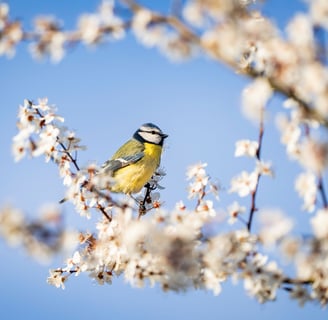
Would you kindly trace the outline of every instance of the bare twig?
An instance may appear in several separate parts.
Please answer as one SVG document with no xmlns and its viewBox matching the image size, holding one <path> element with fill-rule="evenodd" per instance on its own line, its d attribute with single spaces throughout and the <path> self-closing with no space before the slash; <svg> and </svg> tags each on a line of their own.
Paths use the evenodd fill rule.
<svg viewBox="0 0 328 320">
<path fill-rule="evenodd" d="M 151 192 L 157 188 L 155 186 L 155 188 L 149 183 L 148 182 L 145 186 L 146 190 L 145 195 L 143 201 L 142 200 L 139 204 L 138 202 L 139 206 L 138 213 L 139 211 L 138 219 L 139 219 L 148 211 L 146 207 L 146 203 L 151 203 L 152 199 L 151 198 Z"/>
<path fill-rule="evenodd" d="M 328 208 L 328 203 L 326 194 L 325 189 L 323 183 L 323 179 L 321 174 L 318 178 L 318 183 L 317 185 L 319 192 L 320 193 L 323 205 L 324 208 Z"/>
<path fill-rule="evenodd" d="M 256 206 L 256 198 L 259 184 L 261 176 L 261 173 L 258 173 L 256 186 L 252 193 L 251 194 L 251 205 L 249 214 L 249 218 L 247 224 L 247 228 L 250 233 L 251 230 L 252 223 L 253 221 L 254 213 L 258 210 Z M 260 122 L 259 126 L 258 147 L 256 154 L 256 156 L 257 160 L 261 161 L 261 150 L 263 138 L 264 130 L 264 125 L 263 121 L 264 115 L 263 117 L 264 110 L 262 110 Z"/>
</svg>

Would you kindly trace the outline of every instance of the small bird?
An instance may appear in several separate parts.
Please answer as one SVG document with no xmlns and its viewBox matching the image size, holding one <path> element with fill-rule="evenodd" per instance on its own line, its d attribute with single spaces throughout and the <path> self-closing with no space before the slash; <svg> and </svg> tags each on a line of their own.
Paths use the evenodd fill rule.
<svg viewBox="0 0 328 320">
<path fill-rule="evenodd" d="M 99 175 L 108 174 L 113 177 L 113 185 L 109 188 L 112 192 L 128 194 L 138 193 L 150 179 L 160 164 L 162 149 L 164 140 L 169 136 L 163 133 L 159 127 L 151 123 L 145 123 L 134 133 L 133 137 L 120 147 L 114 154 L 111 159 L 102 164 Z"/>
<path fill-rule="evenodd" d="M 134 193 L 138 193 L 147 183 L 160 165 L 161 154 L 164 141 L 169 135 L 163 133 L 159 127 L 151 123 L 145 123 L 134 133 L 133 137 L 119 148 L 112 157 L 104 163 L 96 174 L 101 178 L 103 176 L 108 176 L 113 178 L 113 184 L 109 187 L 100 186 L 100 190 L 106 188 L 113 192 L 126 194 L 130 195 Z M 64 198 L 58 202 L 63 204 L 68 198 Z"/>
</svg>

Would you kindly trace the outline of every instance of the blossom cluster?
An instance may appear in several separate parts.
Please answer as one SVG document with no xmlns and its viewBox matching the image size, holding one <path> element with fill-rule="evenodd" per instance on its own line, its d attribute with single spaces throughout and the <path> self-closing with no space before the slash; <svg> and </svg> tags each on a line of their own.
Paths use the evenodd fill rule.
<svg viewBox="0 0 328 320">
<path fill-rule="evenodd" d="M 13 57 L 15 53 L 15 47 L 23 38 L 23 32 L 20 21 L 9 21 L 9 5 L 6 3 L 0 3 L 0 55 L 6 55 L 9 57 Z"/>
<path fill-rule="evenodd" d="M 306 116 L 298 107 L 297 103 L 289 100 L 285 103 L 288 113 L 281 113 L 277 115 L 277 125 L 281 133 L 281 143 L 286 147 L 286 152 L 290 159 L 298 162 L 302 170 L 295 179 L 295 189 L 299 195 L 303 200 L 303 204 L 302 209 L 308 212 L 314 212 L 319 202 L 320 205 L 319 196 L 321 193 L 323 206 L 327 206 L 327 201 L 324 194 L 320 188 L 323 175 L 328 165 L 328 148 L 325 140 L 319 137 L 322 129 L 318 121 L 311 119 L 309 120 Z"/>
<path fill-rule="evenodd" d="M 110 187 L 113 178 L 109 175 L 99 174 L 100 168 L 95 164 L 90 164 L 84 168 L 80 168 L 77 163 L 75 153 L 86 148 L 80 144 L 80 139 L 76 137 L 75 132 L 69 130 L 62 125 L 64 119 L 56 113 L 56 108 L 48 104 L 47 99 L 39 99 L 38 104 L 28 100 L 25 100 L 23 105 L 19 107 L 17 127 L 19 131 L 13 138 L 12 151 L 15 161 L 19 161 L 24 157 L 28 155 L 32 157 L 44 156 L 47 162 L 51 160 L 57 164 L 60 176 L 67 189 L 65 197 L 62 202 L 70 200 L 81 215 L 90 218 L 92 208 L 100 210 L 105 217 L 110 220 L 112 205 L 125 206 L 126 203 L 120 204 L 111 197 L 110 193 L 106 192 Z M 152 191 L 162 188 L 159 184 L 165 173 L 162 169 L 159 169 L 149 182 L 149 189 L 146 196 L 136 199 L 140 210 L 143 214 L 155 207 L 160 207 L 159 193 L 151 193 Z"/>
<path fill-rule="evenodd" d="M 245 116 L 259 127 L 259 134 L 256 140 L 242 139 L 236 142 L 235 157 L 249 157 L 254 165 L 251 171 L 244 170 L 232 178 L 229 192 L 235 199 L 227 208 L 216 209 L 212 197 L 217 198 L 220 188 L 206 172 L 207 163 L 199 163 L 188 168 L 188 199 L 197 203 L 192 210 L 181 200 L 172 211 L 165 210 L 160 200 L 160 182 L 165 173 L 160 169 L 147 184 L 143 194 L 131 199 L 124 197 L 117 199 L 109 192 L 112 181 L 112 177 L 98 174 L 100 169 L 96 163 L 80 169 L 74 154 L 83 149 L 75 133 L 62 126 L 63 120 L 45 98 L 36 103 L 26 100 L 19 110 L 17 127 L 18 133 L 13 140 L 13 154 L 16 162 L 28 155 L 32 157 L 43 156 L 57 164 L 59 173 L 67 190 L 64 200 L 73 202 L 76 212 L 89 218 L 92 210 L 100 212 L 103 218 L 97 225 L 95 233 L 81 232 L 78 245 L 63 267 L 51 270 L 48 282 L 58 287 L 64 287 L 70 276 L 86 273 L 99 284 L 111 283 L 116 276 L 123 276 L 132 286 L 159 285 L 163 290 L 182 291 L 193 289 L 211 290 L 217 296 L 221 291 L 223 282 L 229 279 L 242 283 L 246 291 L 261 303 L 276 299 L 279 289 L 287 290 L 292 298 L 302 304 L 315 300 L 324 306 L 328 304 L 328 205 L 323 180 L 328 164 L 328 149 L 323 132 L 328 126 L 328 72 L 321 55 L 322 49 L 314 31 L 320 28 L 327 33 L 328 27 L 328 2 L 324 0 L 310 0 L 308 13 L 296 14 L 289 23 L 283 36 L 270 20 L 262 16 L 250 0 L 221 0 L 217 1 L 191 0 L 184 3 L 181 13 L 165 15 L 151 10 L 132 1 L 123 1 L 129 12 L 124 18 L 117 15 L 116 2 L 103 2 L 96 13 L 81 15 L 76 30 L 64 31 L 57 19 L 44 17 L 38 18 L 32 31 L 25 31 L 20 22 L 9 20 L 9 5 L 0 3 L 0 54 L 13 55 L 17 44 L 23 39 L 32 41 L 31 48 L 35 56 L 49 56 L 55 61 L 62 59 L 68 44 L 81 43 L 93 46 L 108 39 L 120 39 L 129 28 L 143 46 L 155 47 L 174 59 L 188 58 L 200 51 L 254 79 L 243 91 L 241 109 Z M 258 208 L 257 195 L 262 175 L 273 176 L 272 163 L 262 159 L 263 134 L 268 116 L 268 106 L 275 92 L 280 92 L 287 98 L 284 112 L 277 115 L 276 120 L 287 155 L 300 166 L 301 170 L 295 180 L 295 190 L 303 201 L 302 208 L 310 213 L 311 234 L 306 237 L 293 235 L 293 220 L 281 209 Z M 46 256 L 62 247 L 63 237 L 62 226 L 56 222 L 50 231 L 42 227 L 59 214 L 34 222 L 26 221 L 18 209 L 6 208 L 0 210 L 0 235 L 12 244 L 20 244 L 37 256 Z M 267 248 L 278 250 L 294 268 L 296 275 L 290 276 L 278 259 L 270 260 Z M 221 212 L 227 212 L 228 231 L 218 231 L 217 224 L 226 218 Z M 254 218 L 259 223 L 254 229 Z"/>
<path fill-rule="evenodd" d="M 206 170 L 207 163 L 199 163 L 189 167 L 187 171 L 188 187 L 188 198 L 196 201 L 196 206 L 191 210 L 181 200 L 171 212 L 162 207 L 159 193 L 152 191 L 163 188 L 159 184 L 165 173 L 161 168 L 146 185 L 144 194 L 133 199 L 128 197 L 114 199 L 109 191 L 113 178 L 99 174 L 99 168 L 95 163 L 81 169 L 72 154 L 83 149 L 75 133 L 62 126 L 64 119 L 58 115 L 56 109 L 48 104 L 45 98 L 36 103 L 26 100 L 19 109 L 17 127 L 19 132 L 13 139 L 13 154 L 16 161 L 28 155 L 32 157 L 44 155 L 47 162 L 51 159 L 57 165 L 67 191 L 65 199 L 73 203 L 77 212 L 88 217 L 92 209 L 100 211 L 103 218 L 97 225 L 94 233 L 80 232 L 74 252 L 63 267 L 50 270 L 48 282 L 54 286 L 64 288 L 67 281 L 71 276 L 86 273 L 99 284 L 111 284 L 115 277 L 121 276 L 133 286 L 158 285 L 165 291 L 169 290 L 178 292 L 194 289 L 210 290 L 217 296 L 221 291 L 223 282 L 232 279 L 236 282 L 242 282 L 246 291 L 261 303 L 276 299 L 279 288 L 290 291 L 290 296 L 301 304 L 311 301 L 319 301 L 323 306 L 328 303 L 325 262 L 328 256 L 327 246 L 328 232 L 328 215 L 325 208 L 319 209 L 311 220 L 313 236 L 303 240 L 292 235 L 293 221 L 280 210 L 256 208 L 256 195 L 261 175 L 273 175 L 271 166 L 260 158 L 264 127 L 263 118 L 259 124 L 259 136 L 257 141 L 244 139 L 236 142 L 235 156 L 253 158 L 256 166 L 251 174 L 245 171 L 231 181 L 230 192 L 242 198 L 251 197 L 248 220 L 242 216 L 248 209 L 236 200 L 225 210 L 216 208 L 213 199 L 219 200 L 220 186 L 212 181 Z M 27 221 L 18 209 L 6 208 L 0 211 L 0 234 L 8 243 L 25 246 L 28 252 L 40 258 L 53 254 L 73 243 L 71 233 L 65 233 L 57 209 L 47 207 L 43 218 L 36 221 Z M 266 247 L 279 249 L 295 266 L 295 277 L 287 276 L 277 260 L 271 260 L 265 252 Z M 218 233 L 217 224 L 225 220 L 224 211 L 228 212 L 227 223 L 239 221 L 242 227 Z M 254 213 L 258 214 L 259 228 L 255 233 L 250 231 Z M 144 214 L 152 209 L 152 214 Z M 318 185 L 314 192 L 318 194 Z"/>
<path fill-rule="evenodd" d="M 26 251 L 29 254 L 40 262 L 48 262 L 55 254 L 62 253 L 68 254 L 76 246 L 78 238 L 75 231 L 67 229 L 64 223 L 60 208 L 58 206 L 50 205 L 46 205 L 41 208 L 40 216 L 37 219 L 27 218 L 22 211 L 11 206 L 7 206 L 0 208 L 0 235 L 10 246 L 15 247 L 22 246 Z"/>
<path fill-rule="evenodd" d="M 283 36 L 274 23 L 261 14 L 255 2 L 251 0 L 230 1 L 226 0 L 214 1 L 188 0 L 177 14 L 163 14 L 152 10 L 133 1 L 102 1 L 95 13 L 82 14 L 78 20 L 75 29 L 65 30 L 60 20 L 53 17 L 36 17 L 33 30 L 25 30 L 21 22 L 10 19 L 8 3 L 0 4 L 0 55 L 13 56 L 17 44 L 23 40 L 29 41 L 32 54 L 37 58 L 48 56 L 54 61 L 60 61 L 64 56 L 67 48 L 79 43 L 87 45 L 95 45 L 113 39 L 122 39 L 127 31 L 131 31 L 142 45 L 157 48 L 170 58 L 181 60 L 192 57 L 197 53 L 202 52 L 255 79 L 254 85 L 247 89 L 256 93 L 259 88 L 262 94 L 254 100 L 254 94 L 245 99 L 245 112 L 251 117 L 256 117 L 260 114 L 257 112 L 270 96 L 273 89 L 291 97 L 298 104 L 298 108 L 309 118 L 323 121 L 327 126 L 327 91 L 328 79 L 323 49 L 316 36 L 317 29 L 327 30 L 327 3 L 323 0 L 313 0 L 308 3 L 309 8 L 308 13 L 297 13 L 290 21 Z M 124 11 L 128 14 L 116 14 Z"/>
<path fill-rule="evenodd" d="M 64 185 L 71 186 L 73 182 L 79 179 L 80 175 L 77 175 L 74 169 L 79 169 L 74 158 L 71 156 L 77 151 L 85 148 L 79 144 L 80 139 L 76 137 L 74 132 L 70 131 L 62 125 L 64 119 L 56 113 L 56 108 L 49 105 L 47 99 L 39 99 L 38 104 L 28 100 L 25 100 L 23 105 L 19 107 L 17 126 L 19 132 L 13 137 L 12 151 L 15 161 L 19 161 L 26 156 L 35 157 L 43 155 L 47 162 L 51 160 L 58 165 L 60 175 L 63 180 Z"/>
</svg>

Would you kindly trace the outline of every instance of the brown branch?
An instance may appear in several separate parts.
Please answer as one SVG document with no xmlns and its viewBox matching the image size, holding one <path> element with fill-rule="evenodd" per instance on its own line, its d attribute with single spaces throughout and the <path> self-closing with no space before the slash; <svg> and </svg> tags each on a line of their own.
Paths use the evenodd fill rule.
<svg viewBox="0 0 328 320">
<path fill-rule="evenodd" d="M 310 285 L 314 282 L 311 280 L 305 280 L 289 278 L 284 278 L 282 281 L 282 283 L 286 284 L 295 285 Z"/>
<path fill-rule="evenodd" d="M 216 47 L 210 47 L 203 43 L 201 37 L 197 34 L 177 17 L 172 15 L 166 16 L 153 12 L 153 23 L 166 23 L 176 30 L 185 41 L 191 42 L 199 47 L 207 54 L 214 58 L 218 61 L 222 62 L 230 67 L 234 70 L 244 75 L 254 79 L 265 76 L 273 89 L 278 92 L 289 98 L 291 98 L 297 102 L 304 115 L 309 118 L 317 121 L 327 128 L 328 128 L 328 119 L 321 113 L 315 109 L 307 102 L 298 96 L 293 87 L 287 86 L 273 76 L 268 75 L 256 70 L 251 66 L 241 71 L 238 61 L 225 58 Z M 144 8 L 144 7 L 131 0 L 122 0 L 134 13 Z"/>
<path fill-rule="evenodd" d="M 97 207 L 108 221 L 110 222 L 112 221 L 112 217 L 108 215 L 103 206 L 100 205 L 98 201 L 97 203 Z"/>
<path fill-rule="evenodd" d="M 69 158 L 73 164 L 77 171 L 80 171 L 80 169 L 75 158 L 73 157 L 69 151 L 68 147 L 67 149 L 66 147 L 60 140 L 58 136 L 57 137 L 57 141 L 62 148 L 64 152 Z"/>
<path fill-rule="evenodd" d="M 323 205 L 323 206 L 326 210 L 328 207 L 328 203 L 326 194 L 325 189 L 323 183 L 323 179 L 321 175 L 318 178 L 318 182 L 317 187 L 321 196 Z"/>
<path fill-rule="evenodd" d="M 254 215 L 254 213 L 258 210 L 256 206 L 256 198 L 259 184 L 261 176 L 261 173 L 258 173 L 257 182 L 255 188 L 255 189 L 251 194 L 251 205 L 249 214 L 249 218 L 247 224 L 247 229 L 250 233 Z M 258 148 L 256 153 L 256 157 L 260 162 L 261 158 L 261 151 L 263 138 L 264 132 L 264 114 L 264 110 L 262 110 L 259 128 L 258 144 Z"/>
<path fill-rule="evenodd" d="M 139 219 L 149 211 L 146 207 L 146 203 L 151 203 L 152 199 L 151 198 L 151 192 L 157 188 L 155 186 L 155 188 L 149 183 L 148 183 L 145 185 L 146 191 L 143 201 L 139 203 L 138 202 L 139 206 L 138 213 L 139 211 L 138 219 Z"/>
</svg>

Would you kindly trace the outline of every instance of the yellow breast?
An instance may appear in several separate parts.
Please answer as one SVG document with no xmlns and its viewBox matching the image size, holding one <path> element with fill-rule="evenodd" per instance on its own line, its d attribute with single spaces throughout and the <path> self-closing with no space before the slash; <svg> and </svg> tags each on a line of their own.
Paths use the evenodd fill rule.
<svg viewBox="0 0 328 320">
<path fill-rule="evenodd" d="M 127 194 L 138 193 L 150 179 L 153 174 L 159 165 L 162 150 L 162 146 L 146 143 L 144 143 L 145 148 L 144 153 L 144 157 L 140 160 L 134 164 L 132 164 L 116 171 L 114 175 L 115 183 L 111 189 L 111 191 L 116 192 L 123 193 Z"/>
</svg>

